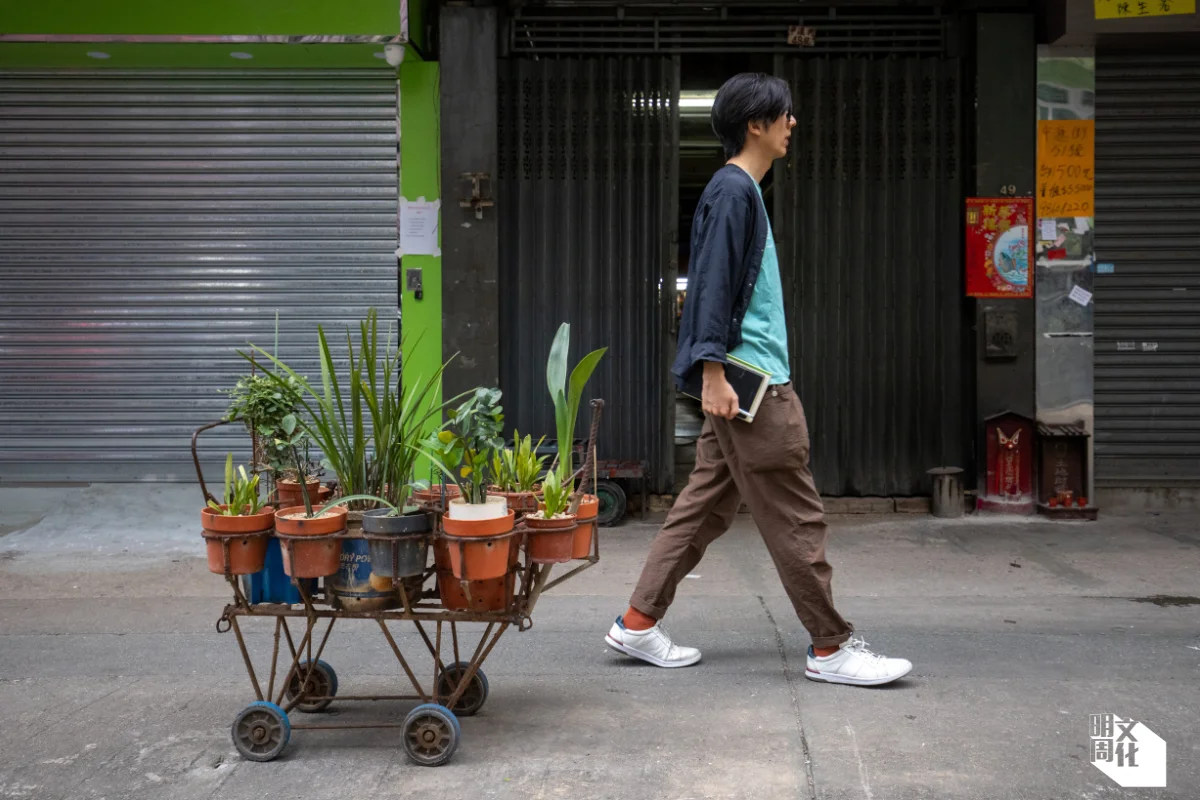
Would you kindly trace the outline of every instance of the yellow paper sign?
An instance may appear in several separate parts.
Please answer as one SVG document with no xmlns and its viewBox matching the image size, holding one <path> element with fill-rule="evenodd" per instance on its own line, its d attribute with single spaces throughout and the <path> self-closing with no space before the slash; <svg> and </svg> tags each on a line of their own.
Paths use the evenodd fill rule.
<svg viewBox="0 0 1200 800">
<path fill-rule="evenodd" d="M 1177 15 L 1191 15 L 1196 13 L 1196 0 L 1094 0 L 1095 19 L 1120 19 Z"/>
<path fill-rule="evenodd" d="M 1038 124 L 1037 170 L 1037 217 L 1045 219 L 1068 217 L 1090 217 L 1094 215 L 1094 122 L 1089 120 L 1041 120 Z"/>
</svg>

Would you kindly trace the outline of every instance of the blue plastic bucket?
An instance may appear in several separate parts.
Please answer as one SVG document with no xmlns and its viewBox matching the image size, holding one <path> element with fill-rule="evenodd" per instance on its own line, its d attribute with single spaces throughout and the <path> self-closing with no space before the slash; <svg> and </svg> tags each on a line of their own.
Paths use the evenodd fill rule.
<svg viewBox="0 0 1200 800">
<path fill-rule="evenodd" d="M 298 604 L 302 602 L 299 592 L 284 571 L 280 543 L 278 539 L 272 536 L 268 541 L 267 550 L 263 570 L 244 579 L 243 590 L 251 603 L 269 603 Z M 311 597 L 317 590 L 317 579 L 308 579 L 306 588 Z"/>
<path fill-rule="evenodd" d="M 371 573 L 370 542 L 365 539 L 344 539 L 339 570 L 336 574 L 327 579 L 331 594 L 331 602 L 334 607 L 352 611 L 372 611 L 396 608 L 402 604 L 395 588 L 380 590 L 372 587 L 370 581 Z"/>
</svg>

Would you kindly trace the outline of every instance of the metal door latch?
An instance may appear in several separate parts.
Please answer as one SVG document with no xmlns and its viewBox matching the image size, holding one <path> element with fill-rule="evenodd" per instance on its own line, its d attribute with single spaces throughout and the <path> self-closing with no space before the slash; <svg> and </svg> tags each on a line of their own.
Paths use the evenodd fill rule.
<svg viewBox="0 0 1200 800">
<path fill-rule="evenodd" d="M 464 173 L 461 179 L 471 181 L 472 187 L 470 199 L 460 199 L 459 204 L 462 209 L 473 209 L 476 220 L 483 220 L 483 209 L 494 207 L 494 202 L 490 197 L 490 174 L 482 172 L 477 173 Z"/>
</svg>

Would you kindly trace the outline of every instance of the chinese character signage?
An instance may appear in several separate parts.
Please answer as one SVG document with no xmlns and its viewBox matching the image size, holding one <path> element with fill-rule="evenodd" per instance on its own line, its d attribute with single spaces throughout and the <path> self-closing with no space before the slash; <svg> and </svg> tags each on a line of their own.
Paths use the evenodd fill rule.
<svg viewBox="0 0 1200 800">
<path fill-rule="evenodd" d="M 1067 217 L 1094 217 L 1094 120 L 1040 120 L 1038 125 L 1037 168 L 1037 214 L 1040 219 L 1053 219 Z"/>
<path fill-rule="evenodd" d="M 1165 788 L 1167 784 L 1166 742 L 1140 722 L 1130 719 L 1123 719 L 1112 713 L 1091 714 L 1090 725 L 1090 762 L 1112 779 L 1118 786 L 1126 788 L 1143 787 Z"/>
<path fill-rule="evenodd" d="M 1140 17 L 1154 17 L 1176 15 L 1190 15 L 1196 13 L 1196 0 L 1094 0 L 1095 19 L 1120 19 Z"/>
<path fill-rule="evenodd" d="M 1033 212 L 1033 201 L 1028 198 L 968 198 L 966 202 L 966 295 L 979 298 L 1031 298 L 1033 294 L 1030 278 L 1030 228 Z"/>
</svg>

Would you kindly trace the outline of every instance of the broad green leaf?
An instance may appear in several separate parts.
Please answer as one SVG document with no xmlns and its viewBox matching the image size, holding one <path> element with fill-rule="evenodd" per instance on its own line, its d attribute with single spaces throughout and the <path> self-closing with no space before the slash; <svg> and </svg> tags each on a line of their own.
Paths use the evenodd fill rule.
<svg viewBox="0 0 1200 800">
<path fill-rule="evenodd" d="M 298 423 L 294 414 L 287 414 L 281 421 L 281 425 L 286 434 L 291 435 L 295 430 Z"/>
<path fill-rule="evenodd" d="M 547 385 L 551 396 L 555 397 L 557 393 L 564 390 L 567 378 L 567 364 L 570 336 L 570 327 L 568 323 L 562 323 L 552 343 L 547 365 Z"/>
</svg>

